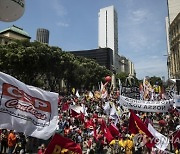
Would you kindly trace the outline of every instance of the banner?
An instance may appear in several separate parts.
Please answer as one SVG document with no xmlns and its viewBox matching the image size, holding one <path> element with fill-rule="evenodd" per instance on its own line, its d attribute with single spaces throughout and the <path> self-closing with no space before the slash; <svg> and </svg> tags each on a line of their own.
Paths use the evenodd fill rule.
<svg viewBox="0 0 180 154">
<path fill-rule="evenodd" d="M 120 96 L 120 101 L 119 103 L 123 106 L 127 107 L 128 109 L 139 110 L 137 111 L 152 112 L 168 112 L 168 110 L 173 103 L 173 99 L 160 101 L 147 101 L 134 99 L 123 96 Z"/>
<path fill-rule="evenodd" d="M 81 148 L 79 144 L 77 144 L 71 140 L 62 136 L 58 134 L 55 134 L 53 138 L 49 144 L 45 152 L 45 154 L 71 154 L 69 153 L 76 154 L 82 154 L 82 152 Z"/>
<path fill-rule="evenodd" d="M 121 87 L 122 92 L 121 90 L 121 95 L 131 98 L 138 99 L 140 99 L 140 92 L 139 87 L 135 86 L 131 87 L 126 87 L 125 86 Z"/>
<path fill-rule="evenodd" d="M 175 95 L 174 98 L 175 102 L 175 106 L 178 111 L 180 112 L 180 95 Z"/>
<path fill-rule="evenodd" d="M 58 94 L 50 92 L 31 86 L 27 85 L 23 83 L 11 76 L 4 73 L 0 72 L 0 118 L 0 128 L 4 128 L 17 131 L 18 132 L 24 132 L 27 136 L 31 136 L 45 140 L 51 137 L 55 132 L 58 121 Z"/>
</svg>

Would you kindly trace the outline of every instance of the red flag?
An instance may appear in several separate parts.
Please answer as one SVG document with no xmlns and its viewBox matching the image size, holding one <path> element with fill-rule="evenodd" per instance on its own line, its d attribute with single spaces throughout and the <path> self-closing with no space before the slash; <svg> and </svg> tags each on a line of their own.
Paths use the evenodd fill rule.
<svg viewBox="0 0 180 154">
<path fill-rule="evenodd" d="M 60 154 L 64 152 L 64 154 L 72 153 L 74 152 L 76 154 L 82 154 L 82 150 L 79 144 L 77 144 L 73 141 L 58 134 L 55 134 L 53 138 L 49 144 L 45 152 L 45 154 L 50 154 L 54 153 L 56 154 Z"/>
<path fill-rule="evenodd" d="M 89 119 L 91 120 L 87 120 L 85 123 L 85 128 L 90 128 L 91 126 L 94 127 L 93 124 L 93 119 Z"/>
<path fill-rule="evenodd" d="M 110 128 L 106 128 L 105 130 L 105 134 L 104 134 L 108 142 L 110 143 L 114 138 L 111 133 L 109 129 Z"/>
<path fill-rule="evenodd" d="M 154 137 L 150 132 L 146 126 L 136 114 L 132 111 L 130 111 L 131 113 L 129 123 L 129 131 L 133 134 L 140 134 L 138 133 L 145 135 L 151 139 L 151 141 L 147 142 L 146 145 L 148 148 L 152 148 L 155 144 L 155 140 L 153 140 Z"/>
<path fill-rule="evenodd" d="M 179 130 L 174 133 L 173 134 L 172 138 L 173 136 L 173 143 L 174 149 L 177 149 L 178 147 L 178 143 L 180 147 L 180 130 Z"/>
<path fill-rule="evenodd" d="M 84 119 L 85 115 L 81 112 L 80 113 L 78 116 L 75 116 L 82 121 L 84 123 L 85 122 Z"/>
<path fill-rule="evenodd" d="M 62 111 L 65 111 L 69 109 L 69 104 L 66 102 L 62 104 Z"/>
<path fill-rule="evenodd" d="M 120 133 L 118 129 L 114 124 L 110 124 L 109 127 L 108 127 L 113 137 L 119 136 Z"/>
<path fill-rule="evenodd" d="M 93 114 L 92 118 L 93 117 L 94 118 L 98 118 L 98 114 Z"/>
<path fill-rule="evenodd" d="M 71 116 L 74 117 L 79 116 L 79 113 L 78 113 L 72 109 L 71 110 Z"/>
<path fill-rule="evenodd" d="M 104 135 L 109 143 L 110 142 L 114 139 L 114 138 L 111 133 L 109 129 L 108 127 L 107 129 L 107 127 L 104 120 L 102 120 L 101 129 L 104 134 Z"/>
</svg>

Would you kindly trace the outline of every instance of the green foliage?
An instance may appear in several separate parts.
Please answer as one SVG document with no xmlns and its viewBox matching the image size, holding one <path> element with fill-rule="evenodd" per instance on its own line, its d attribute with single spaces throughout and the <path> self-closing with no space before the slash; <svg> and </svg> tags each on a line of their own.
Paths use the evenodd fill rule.
<svg viewBox="0 0 180 154">
<path fill-rule="evenodd" d="M 151 85 L 157 85 L 162 86 L 163 83 L 160 77 L 152 76 L 154 77 L 150 77 L 149 80 L 150 84 L 151 82 Z"/>
<path fill-rule="evenodd" d="M 124 72 L 122 72 L 117 74 L 116 75 L 116 79 L 120 79 L 123 86 L 124 85 L 125 85 L 126 78 L 128 77 L 128 74 Z"/>
<path fill-rule="evenodd" d="M 91 88 L 94 86 L 98 86 L 98 82 L 102 80 L 106 76 L 112 73 L 104 67 L 103 67 L 98 64 L 93 60 L 88 59 L 80 57 L 77 57 L 70 53 L 62 51 L 59 47 L 53 47 L 37 42 L 20 41 L 16 41 L 6 45 L 0 45 L 0 70 L 15 77 L 25 83 L 31 85 L 37 86 L 48 90 L 53 91 L 60 92 L 60 83 L 63 78 L 69 90 L 73 87 L 76 88 L 87 88 L 85 89 Z"/>
</svg>

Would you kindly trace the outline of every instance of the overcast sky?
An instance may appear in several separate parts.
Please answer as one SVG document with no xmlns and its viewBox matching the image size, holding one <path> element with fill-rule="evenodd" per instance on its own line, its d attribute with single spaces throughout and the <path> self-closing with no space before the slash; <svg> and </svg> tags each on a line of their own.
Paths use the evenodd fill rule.
<svg viewBox="0 0 180 154">
<path fill-rule="evenodd" d="M 26 7 L 24 15 L 21 18 L 14 22 L 0 22 L 0 30 L 2 30 L 13 25 L 23 28 L 32 37 L 30 41 L 35 41 L 37 28 L 44 28 L 50 30 L 50 35 L 49 46 L 57 46 L 61 48 L 65 51 L 79 50 L 94 49 L 98 47 L 98 13 L 100 9 L 109 6 L 114 5 L 118 14 L 118 23 L 119 55 L 122 55 L 129 59 L 134 63 L 138 79 L 141 79 L 146 76 L 158 76 L 160 77 L 165 76 L 167 80 L 167 67 L 166 56 L 167 52 L 166 41 L 165 18 L 167 15 L 167 4 L 166 0 L 26 0 Z"/>
</svg>

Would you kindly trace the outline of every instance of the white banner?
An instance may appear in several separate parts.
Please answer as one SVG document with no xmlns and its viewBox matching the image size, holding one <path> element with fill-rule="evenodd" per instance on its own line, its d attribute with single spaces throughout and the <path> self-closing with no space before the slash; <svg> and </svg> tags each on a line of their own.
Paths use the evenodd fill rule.
<svg viewBox="0 0 180 154">
<path fill-rule="evenodd" d="M 175 95 L 174 97 L 175 101 L 175 105 L 176 109 L 180 112 L 180 95 Z"/>
<path fill-rule="evenodd" d="M 169 107 L 173 104 L 173 99 L 169 100 L 159 101 L 147 101 L 134 99 L 127 97 L 121 95 L 120 98 L 120 104 L 123 106 L 127 107 L 129 109 L 137 110 L 147 112 L 168 112 Z"/>
<path fill-rule="evenodd" d="M 4 73 L 0 72 L 0 96 L 1 94 L 0 101 L 0 128 L 4 128 L 17 131 L 18 132 L 22 132 L 29 136 L 31 136 L 45 140 L 51 137 L 55 132 L 58 121 L 58 94 L 56 93 L 45 91 L 41 89 L 31 86 L 25 84 L 19 81 L 13 77 Z"/>
</svg>

